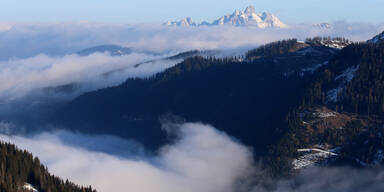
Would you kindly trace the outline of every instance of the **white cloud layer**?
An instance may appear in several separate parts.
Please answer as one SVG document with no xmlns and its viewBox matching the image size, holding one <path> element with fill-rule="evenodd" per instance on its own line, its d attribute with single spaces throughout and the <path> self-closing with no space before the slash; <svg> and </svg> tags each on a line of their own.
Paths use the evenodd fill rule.
<svg viewBox="0 0 384 192">
<path fill-rule="evenodd" d="M 71 141 L 70 137 L 65 138 L 63 135 L 71 136 L 71 133 L 56 132 L 52 133 L 43 133 L 29 138 L 17 136 L 12 137 L 0 135 L 1 140 L 14 143 L 22 149 L 26 149 L 39 157 L 52 173 L 63 178 L 67 178 L 79 184 L 86 185 L 91 185 L 101 192 L 122 191 L 159 192 L 194 192 L 198 191 L 213 192 L 235 192 L 237 181 L 249 177 L 254 168 L 252 153 L 248 148 L 236 142 L 225 134 L 207 125 L 188 123 L 180 126 L 178 132 L 179 139 L 174 143 L 163 147 L 158 156 L 146 159 L 142 158 L 124 158 L 97 151 L 93 151 L 69 145 Z M 108 146 L 110 140 L 106 140 L 101 137 L 91 137 L 81 136 L 84 143 L 102 143 Z M 128 151 L 133 146 L 122 142 Z"/>
<path fill-rule="evenodd" d="M 192 49 L 218 49 L 235 48 L 247 46 L 254 47 L 258 45 L 282 39 L 293 38 L 304 39 L 308 37 L 318 36 L 342 36 L 356 41 L 360 41 L 369 39 L 384 29 L 383 25 L 377 25 L 362 23 L 352 23 L 340 21 L 332 23 L 332 29 L 321 29 L 314 27 L 310 24 L 290 25 L 292 27 L 285 29 L 260 29 L 249 27 L 232 27 L 228 26 L 208 27 L 168 27 L 157 24 L 126 25 L 91 23 L 84 22 L 80 23 L 38 24 L 6 24 L 0 25 L 0 43 L 0 59 L 19 58 L 31 57 L 41 53 L 52 55 L 60 55 L 69 54 L 93 46 L 103 44 L 115 44 L 122 45 L 143 51 L 160 52 L 180 51 Z"/>
<path fill-rule="evenodd" d="M 229 26 L 207 27 L 167 27 L 156 24 L 126 25 L 90 23 L 30 24 L 14 24 L 6 23 L 0 24 L 0 61 L 0 87 L 0 99 L 13 99 L 27 94 L 35 89 L 58 86 L 73 83 L 86 83 L 75 96 L 82 92 L 118 84 L 130 77 L 141 77 L 151 75 L 175 64 L 175 62 L 150 63 L 137 68 L 133 67 L 137 63 L 156 58 L 152 53 L 171 53 L 194 49 L 219 49 L 223 50 L 230 49 L 232 53 L 238 53 L 265 43 L 282 39 L 293 38 L 303 39 L 307 37 L 320 36 L 342 36 L 358 41 L 367 40 L 382 30 L 384 26 L 359 23 L 340 22 L 333 23 L 331 29 L 320 29 L 307 24 L 293 25 L 286 29 L 260 29 L 249 27 L 233 27 Z M 136 53 L 130 55 L 118 57 L 112 57 L 105 54 L 96 54 L 85 57 L 78 56 L 72 53 L 100 44 L 117 44 L 132 48 Z M 119 69 L 126 69 L 122 72 L 110 74 L 107 78 L 104 74 Z"/>
<path fill-rule="evenodd" d="M 277 180 L 272 180 L 262 172 L 254 162 L 251 150 L 224 133 L 217 130 L 211 126 L 198 123 L 186 123 L 175 127 L 174 133 L 178 135 L 178 141 L 162 147 L 157 156 L 148 156 L 140 144 L 113 136 L 99 135 L 88 136 L 83 134 L 61 131 L 40 133 L 33 136 L 16 136 L 0 135 L 0 140 L 16 144 L 19 148 L 28 150 L 40 158 L 41 162 L 49 168 L 50 172 L 60 177 L 82 185 L 91 185 L 100 192 L 122 191 L 159 192 L 194 192 L 198 191 L 211 192 L 301 192 L 312 191 L 316 192 L 329 191 L 338 191 L 342 192 L 357 191 L 382 191 L 383 187 L 384 171 L 380 166 L 373 169 L 355 169 L 344 167 L 327 168 L 323 167 L 315 167 L 304 170 L 296 176 L 289 179 Z M 7 129 L 10 124 L 0 124 L 0 130 L 4 125 Z"/>
<path fill-rule="evenodd" d="M 159 58 L 159 56 L 152 56 L 144 54 L 138 54 L 134 53 L 129 55 L 119 56 L 111 56 L 106 53 L 98 53 L 83 57 L 75 54 L 61 57 L 52 57 L 45 55 L 40 55 L 25 59 L 20 59 L 4 61 L 0 61 L 0 99 L 6 100 L 18 98 L 28 94 L 29 92 L 43 88 L 61 86 L 75 83 L 78 87 L 76 94 L 86 91 L 116 85 L 131 77 L 147 77 L 159 72 L 180 62 L 180 60 L 159 60 L 151 62 L 147 62 L 137 66 L 136 65 L 143 62 Z"/>
</svg>

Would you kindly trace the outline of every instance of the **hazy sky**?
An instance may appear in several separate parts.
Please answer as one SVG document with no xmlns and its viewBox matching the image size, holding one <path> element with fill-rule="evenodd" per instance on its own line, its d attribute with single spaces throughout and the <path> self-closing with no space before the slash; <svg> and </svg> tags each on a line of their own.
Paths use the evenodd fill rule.
<svg viewBox="0 0 384 192">
<path fill-rule="evenodd" d="M 239 9 L 243 10 L 247 5 L 255 5 L 257 12 L 266 11 L 277 14 L 285 23 L 316 22 L 342 20 L 361 22 L 380 23 L 384 22 L 384 0 L 288 0 L 180 0 L 0 0 L 0 22 L 69 22 L 88 21 L 97 22 L 122 23 L 162 22 L 168 20 L 191 16 L 196 21 L 206 20 L 210 21 L 218 17 L 228 13 L 232 13 L 235 9 Z"/>
</svg>

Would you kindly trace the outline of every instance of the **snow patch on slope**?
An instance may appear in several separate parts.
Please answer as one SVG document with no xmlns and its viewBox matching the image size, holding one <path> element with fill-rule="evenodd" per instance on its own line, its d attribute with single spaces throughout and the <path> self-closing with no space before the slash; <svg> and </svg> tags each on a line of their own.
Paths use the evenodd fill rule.
<svg viewBox="0 0 384 192">
<path fill-rule="evenodd" d="M 38 190 L 34 188 L 31 184 L 27 183 L 25 183 L 23 187 L 23 189 L 24 189 L 31 192 L 38 192 Z"/>
<path fill-rule="evenodd" d="M 333 117 L 337 116 L 337 113 L 335 112 L 315 112 L 317 113 L 313 113 L 313 114 L 315 117 L 324 118 Z"/>
<path fill-rule="evenodd" d="M 347 46 L 353 43 L 351 41 L 345 42 L 340 41 L 336 40 L 331 40 L 329 41 L 321 41 L 320 43 L 324 46 L 337 49 L 342 49 Z"/>
<path fill-rule="evenodd" d="M 359 65 L 358 65 L 347 68 L 341 75 L 336 76 L 335 81 L 340 81 L 339 86 L 335 88 L 328 91 L 327 94 L 327 101 L 330 102 L 337 102 L 338 93 L 339 95 L 348 83 L 354 78 L 355 74 L 359 68 Z"/>
<path fill-rule="evenodd" d="M 349 82 L 354 78 L 356 70 L 357 71 L 359 67 L 360 66 L 355 66 L 347 68 L 344 72 L 336 77 L 335 80 L 343 79 L 347 82 Z"/>
<path fill-rule="evenodd" d="M 338 154 L 334 152 L 337 150 L 326 150 L 314 148 L 309 148 L 311 149 L 298 149 L 297 151 L 300 153 L 308 153 L 306 154 L 301 156 L 296 159 L 292 162 L 294 171 L 295 170 L 299 170 L 310 166 L 314 166 L 314 165 L 327 162 L 327 161 L 336 156 L 338 156 Z"/>
</svg>

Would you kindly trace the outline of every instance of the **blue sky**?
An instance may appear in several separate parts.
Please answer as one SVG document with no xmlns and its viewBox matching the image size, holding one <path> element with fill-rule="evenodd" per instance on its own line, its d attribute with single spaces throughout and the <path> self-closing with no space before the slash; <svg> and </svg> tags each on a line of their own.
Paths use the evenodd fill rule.
<svg viewBox="0 0 384 192">
<path fill-rule="evenodd" d="M 380 23 L 384 23 L 384 0 L 275 0 L 169 0 L 0 0 L 0 21 L 5 22 L 65 22 L 88 21 L 114 23 L 128 23 L 159 22 L 191 16 L 194 20 L 199 21 L 206 20 L 210 21 L 224 14 L 231 13 L 236 9 L 243 9 L 249 5 L 254 5 L 257 11 L 267 11 L 278 15 L 280 19 L 287 23 L 315 22 L 343 20 L 361 22 Z"/>
</svg>

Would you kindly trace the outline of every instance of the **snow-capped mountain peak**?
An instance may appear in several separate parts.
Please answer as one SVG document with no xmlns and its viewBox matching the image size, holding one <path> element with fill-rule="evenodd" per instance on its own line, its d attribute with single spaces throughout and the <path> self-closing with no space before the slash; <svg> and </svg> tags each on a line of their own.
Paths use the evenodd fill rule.
<svg viewBox="0 0 384 192">
<path fill-rule="evenodd" d="M 285 24 L 281 21 L 280 21 L 278 17 L 270 13 L 263 12 L 260 17 L 262 20 L 264 24 L 265 25 L 267 25 L 264 27 L 270 27 L 285 28 L 288 26 Z"/>
<path fill-rule="evenodd" d="M 170 26 L 196 26 L 196 25 L 195 21 L 194 23 L 191 17 L 187 17 L 179 21 L 169 21 L 165 23 L 165 25 Z"/>
<path fill-rule="evenodd" d="M 260 28 L 269 28 L 273 27 L 278 28 L 284 28 L 288 26 L 282 22 L 274 15 L 270 13 L 262 12 L 264 13 L 256 13 L 256 10 L 254 6 L 249 6 L 243 11 L 236 10 L 231 14 L 226 15 L 217 19 L 210 23 L 208 22 L 203 22 L 199 24 L 192 22 L 192 19 L 187 20 L 175 21 L 170 21 L 164 24 L 170 26 L 199 26 L 203 25 L 208 26 L 229 25 L 236 26 L 252 26 Z"/>
</svg>

